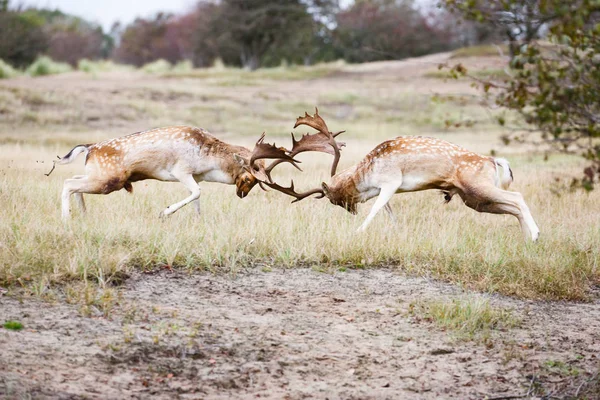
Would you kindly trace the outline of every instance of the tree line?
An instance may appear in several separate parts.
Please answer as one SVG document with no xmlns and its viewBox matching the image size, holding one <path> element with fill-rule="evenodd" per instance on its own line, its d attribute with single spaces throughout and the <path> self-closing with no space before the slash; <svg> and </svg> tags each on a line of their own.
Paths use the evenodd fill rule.
<svg viewBox="0 0 600 400">
<path fill-rule="evenodd" d="M 361 62 L 396 59 L 452 49 L 461 46 L 498 40 L 499 34 L 466 19 L 459 27 L 459 17 L 444 8 L 422 7 L 413 0 L 357 0 L 345 8 L 340 8 L 337 0 L 236 0 L 200 1 L 188 12 L 177 15 L 159 13 L 150 18 L 139 18 L 124 27 L 116 22 L 107 33 L 100 26 L 62 11 L 33 8 L 11 8 L 8 0 L 0 0 L 0 58 L 14 66 L 21 67 L 31 63 L 38 55 L 45 54 L 57 61 L 67 62 L 74 65 L 81 59 L 112 59 L 118 62 L 140 66 L 159 59 L 165 59 L 172 63 L 189 60 L 197 67 L 211 66 L 217 58 L 229 65 L 253 69 L 286 63 L 307 65 L 344 58 L 347 62 Z"/>
</svg>

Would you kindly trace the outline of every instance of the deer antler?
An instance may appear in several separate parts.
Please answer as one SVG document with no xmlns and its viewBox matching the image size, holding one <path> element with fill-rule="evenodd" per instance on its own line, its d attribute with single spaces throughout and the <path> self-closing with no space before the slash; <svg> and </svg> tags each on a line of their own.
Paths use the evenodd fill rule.
<svg viewBox="0 0 600 400">
<path fill-rule="evenodd" d="M 290 187 L 285 187 L 281 186 L 276 183 L 268 182 L 264 181 L 262 183 L 276 190 L 288 195 L 297 198 L 291 202 L 293 203 L 297 202 L 314 194 L 320 194 L 315 198 L 321 198 L 325 197 L 325 193 L 324 193 L 323 189 L 314 189 L 301 193 L 297 193 L 294 189 L 294 184 L 292 179 Z"/>
<path fill-rule="evenodd" d="M 315 110 L 315 115 L 311 116 L 305 112 L 305 117 L 298 117 L 294 127 L 295 128 L 301 125 L 307 125 L 319 131 L 319 133 L 303 135 L 300 140 L 296 140 L 292 132 L 292 141 L 293 145 L 292 150 L 288 153 L 291 158 L 302 152 L 311 151 L 323 152 L 329 154 L 334 155 L 334 160 L 331 172 L 331 176 L 335 175 L 340 156 L 340 149 L 346 145 L 342 142 L 336 142 L 334 138 L 345 131 L 340 131 L 336 133 L 331 133 L 328 128 L 324 120 L 319 116 L 317 107 Z M 272 183 L 270 173 L 274 167 L 285 160 L 277 160 L 267 167 L 265 171 Z"/>
<path fill-rule="evenodd" d="M 330 132 L 324 120 L 319 116 L 317 107 L 315 110 L 315 114 L 312 116 L 305 112 L 305 116 L 297 118 L 294 128 L 300 125 L 307 125 L 319 131 L 313 134 L 305 134 L 298 140 L 291 133 L 293 146 L 291 152 L 283 148 L 278 148 L 273 145 L 263 143 L 264 139 L 264 133 L 257 142 L 250 161 L 250 170 L 259 182 L 260 187 L 265 190 L 264 185 L 295 198 L 293 202 L 297 202 L 314 194 L 318 194 L 317 198 L 321 198 L 325 197 L 325 193 L 323 189 L 319 188 L 300 193 L 295 192 L 293 180 L 289 187 L 280 186 L 271 179 L 270 173 L 275 166 L 283 162 L 289 162 L 300 170 L 296 163 L 300 162 L 292 158 L 301 152 L 312 151 L 323 152 L 329 154 L 334 155 L 334 159 L 331 171 L 331 176 L 335 175 L 340 156 L 340 150 L 346 143 L 336 142 L 335 137 L 344 132 L 342 131 L 335 133 Z M 260 158 L 276 158 L 267 168 L 257 168 L 253 163 Z"/>
<path fill-rule="evenodd" d="M 310 138 L 311 136 L 316 137 L 320 135 L 321 146 L 329 145 L 327 153 L 335 155 L 331 171 L 331 176 L 334 176 L 336 172 L 340 157 L 340 149 L 346 144 L 336 142 L 334 138 L 345 131 L 341 131 L 334 134 L 330 132 L 325 122 L 318 113 L 318 108 L 315 107 L 315 114 L 311 117 L 306 111 L 304 117 L 298 117 L 294 126 L 295 128 L 301 125 L 307 125 L 319 131 L 319 134 L 307 136 Z M 304 137 L 297 143 L 299 144 L 303 141 Z M 319 152 L 324 150 L 315 150 Z M 304 152 L 308 150 L 300 150 Z M 333 153 L 329 152 L 333 150 Z"/>
<path fill-rule="evenodd" d="M 257 142 L 254 149 L 249 161 L 249 164 L 252 169 L 256 169 L 255 161 L 262 159 L 276 159 L 280 162 L 288 162 L 290 163 L 300 170 L 300 169 L 297 165 L 298 161 L 293 159 L 293 156 L 288 155 L 289 151 L 282 147 L 277 147 L 268 143 L 264 143 L 265 133 L 263 133 Z"/>
</svg>

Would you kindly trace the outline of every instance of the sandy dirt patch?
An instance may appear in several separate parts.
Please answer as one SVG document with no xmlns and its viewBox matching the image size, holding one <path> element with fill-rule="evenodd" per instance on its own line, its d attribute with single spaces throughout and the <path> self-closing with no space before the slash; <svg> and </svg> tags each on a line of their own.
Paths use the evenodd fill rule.
<svg viewBox="0 0 600 400">
<path fill-rule="evenodd" d="M 426 399 L 452 398 L 469 399 L 530 394 L 572 395 L 597 391 L 600 347 L 600 301 L 585 304 L 543 303 L 491 296 L 492 305 L 512 309 L 523 321 L 522 325 L 505 332 L 493 332 L 491 342 L 457 340 L 452 334 L 410 312 L 413 303 L 435 298 L 459 298 L 466 295 L 460 288 L 421 278 L 408 277 L 390 270 L 358 270 L 330 274 L 307 269 L 263 271 L 254 268 L 232 276 L 174 271 L 156 271 L 150 274 L 136 273 L 118 290 L 118 303 L 106 319 L 93 307 L 91 317 L 83 316 L 78 305 L 71 305 L 60 299 L 52 304 L 13 296 L 0 297 L 0 321 L 19 320 L 26 327 L 20 331 L 0 330 L 0 396 L 11 398 L 148 398 L 248 398 L 299 399 L 306 398 L 385 399 L 403 398 Z"/>
</svg>

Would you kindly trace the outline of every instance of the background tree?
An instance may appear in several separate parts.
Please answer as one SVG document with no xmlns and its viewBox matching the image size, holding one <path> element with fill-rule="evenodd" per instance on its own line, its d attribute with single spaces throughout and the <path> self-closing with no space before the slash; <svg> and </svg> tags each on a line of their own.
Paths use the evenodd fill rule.
<svg viewBox="0 0 600 400">
<path fill-rule="evenodd" d="M 45 22 L 44 18 L 32 12 L 24 12 L 8 9 L 8 1 L 2 4 L 2 11 L 0 11 L 0 59 L 1 59 L 16 67 L 24 67 L 33 62 L 38 55 L 46 51 L 48 44 L 43 28 Z"/>
<path fill-rule="evenodd" d="M 335 31 L 335 44 L 343 58 L 351 62 L 364 62 L 380 60 L 391 60 L 421 55 L 438 51 L 448 50 L 453 44 L 453 37 L 447 26 L 437 24 L 437 18 L 428 18 L 419 11 L 412 0 L 358 0 L 349 8 L 337 14 L 337 27 Z"/>
<path fill-rule="evenodd" d="M 46 54 L 55 60 L 69 63 L 75 66 L 79 60 L 84 58 L 89 59 L 98 59 L 107 55 L 110 50 L 110 38 L 103 34 L 102 28 L 81 18 L 65 14 L 57 10 L 52 11 L 46 10 L 37 10 L 36 12 L 45 19 L 43 30 L 48 42 L 48 47 L 46 50 Z"/>
<path fill-rule="evenodd" d="M 224 58 L 231 63 L 240 64 L 245 68 L 252 70 L 256 69 L 268 61 L 264 58 L 271 52 L 271 58 L 279 58 L 272 54 L 289 44 L 293 44 L 295 38 L 301 38 L 300 43 L 313 31 L 315 22 L 308 10 L 307 4 L 297 0 L 281 0 L 277 1 L 265 0 L 255 0 L 250 2 L 243 0 L 223 0 L 220 5 L 213 21 L 212 28 L 216 34 L 218 43 L 225 51 Z M 239 61 L 229 59 L 230 54 L 237 54 Z"/>
<path fill-rule="evenodd" d="M 511 57 L 516 56 L 520 47 L 540 38 L 544 34 L 549 23 L 560 17 L 561 13 L 554 9 L 555 2 L 551 0 L 505 0 L 499 1 L 477 0 L 445 0 L 445 4 L 449 9 L 460 12 L 469 20 L 480 22 L 480 27 L 486 27 L 493 32 L 501 32 L 508 42 Z"/>
<path fill-rule="evenodd" d="M 517 46 L 510 66 L 517 67 L 509 72 L 511 76 L 500 81 L 485 80 L 480 81 L 482 89 L 499 105 L 520 113 L 532 129 L 522 129 L 515 134 L 507 136 L 506 140 L 527 141 L 537 145 L 546 144 L 561 152 L 582 155 L 590 164 L 585 168 L 583 179 L 574 181 L 591 190 L 600 176 L 600 103 L 598 97 L 600 90 L 600 2 L 596 0 L 574 0 L 567 2 L 560 0 L 545 0 L 538 3 L 540 13 L 553 16 L 547 27 L 549 42 L 532 41 L 526 46 Z M 493 17 L 478 12 L 478 2 L 471 2 L 464 15 L 482 21 Z M 461 64 L 452 68 L 456 74 L 469 74 Z M 506 0 L 506 3 L 521 3 L 521 0 Z M 505 123 L 504 118 L 498 118 L 501 124 Z"/>
<path fill-rule="evenodd" d="M 159 59 L 165 59 L 172 63 L 180 60 L 181 56 L 178 48 L 168 41 L 166 35 L 172 15 L 159 12 L 154 18 L 148 19 L 138 18 L 131 24 L 125 28 L 120 38 L 120 45 L 115 51 L 114 57 L 117 61 L 132 64 L 137 66 L 141 66 L 149 62 Z"/>
</svg>

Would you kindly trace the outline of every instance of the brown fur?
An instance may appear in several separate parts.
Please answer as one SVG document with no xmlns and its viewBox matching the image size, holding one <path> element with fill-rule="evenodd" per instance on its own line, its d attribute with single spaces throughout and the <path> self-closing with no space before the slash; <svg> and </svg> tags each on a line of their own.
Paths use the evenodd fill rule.
<svg viewBox="0 0 600 400">
<path fill-rule="evenodd" d="M 164 215 L 168 215 L 192 201 L 197 200 L 199 192 L 196 182 L 202 180 L 232 184 L 236 184 L 238 197 L 245 197 L 257 182 L 256 178 L 234 159 L 236 154 L 244 159 L 248 160 L 252 153 L 244 147 L 227 144 L 200 128 L 181 126 L 172 126 L 133 134 L 100 142 L 92 145 L 76 146 L 78 152 L 72 157 L 73 149 L 62 163 L 72 162 L 79 154 L 87 149 L 86 166 L 86 175 L 66 180 L 63 190 L 63 217 L 69 216 L 69 198 L 72 193 L 106 194 L 125 188 L 129 192 L 133 191 L 133 182 L 149 179 L 164 181 L 181 181 L 191 193 L 189 197 L 167 208 Z M 260 160 L 259 165 L 265 165 Z"/>
<path fill-rule="evenodd" d="M 503 168 L 508 168 L 511 179 L 502 181 L 496 166 L 500 160 L 474 153 L 456 145 L 440 139 L 417 136 L 407 136 L 385 141 L 376 147 L 357 165 L 335 175 L 329 186 L 323 185 L 325 194 L 333 204 L 340 206 L 355 214 L 357 204 L 377 196 L 380 197 L 360 229 L 365 229 L 377 212 L 384 206 L 389 208 L 388 201 L 394 193 L 438 189 L 443 192 L 446 202 L 450 201 L 455 193 L 459 195 L 467 206 L 480 212 L 510 214 L 517 217 L 525 234 L 536 240 L 539 234 L 539 230 L 533 219 L 520 193 L 503 190 L 500 186 L 507 187 L 512 180 L 512 172 L 504 160 Z"/>
</svg>

